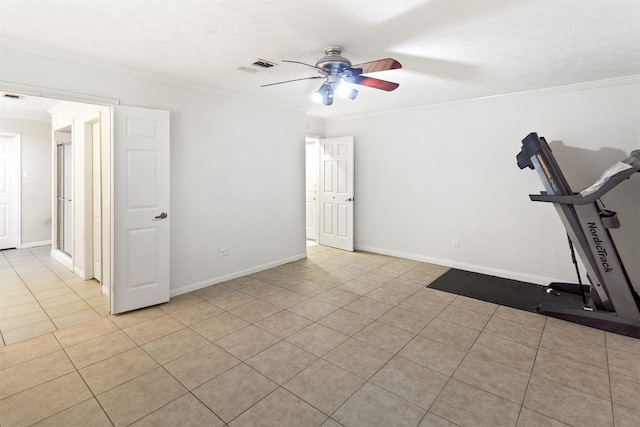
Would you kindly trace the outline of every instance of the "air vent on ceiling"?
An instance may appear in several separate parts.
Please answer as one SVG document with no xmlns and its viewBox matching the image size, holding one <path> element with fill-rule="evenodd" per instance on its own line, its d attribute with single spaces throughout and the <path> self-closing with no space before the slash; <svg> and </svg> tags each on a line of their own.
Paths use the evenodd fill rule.
<svg viewBox="0 0 640 427">
<path fill-rule="evenodd" d="M 2 97 L 12 99 L 17 99 L 15 100 L 22 99 L 23 97 L 22 95 L 6 93 L 2 93 Z"/>
<path fill-rule="evenodd" d="M 277 65 L 276 63 L 259 58 L 259 59 L 249 65 L 245 66 L 239 67 L 239 71 L 240 70 L 251 73 L 255 73 L 261 71 L 271 68 Z"/>
</svg>

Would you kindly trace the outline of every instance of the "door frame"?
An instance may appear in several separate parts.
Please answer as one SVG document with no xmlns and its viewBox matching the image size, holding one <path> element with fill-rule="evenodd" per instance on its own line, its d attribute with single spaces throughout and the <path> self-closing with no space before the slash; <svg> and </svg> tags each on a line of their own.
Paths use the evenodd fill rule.
<svg viewBox="0 0 640 427">
<path fill-rule="evenodd" d="M 31 86 L 7 82 L 0 80 L 0 90 L 8 92 L 20 93 L 29 96 L 36 96 L 57 99 L 63 101 L 86 103 L 99 105 L 108 107 L 110 111 L 110 133 L 111 137 L 109 141 L 102 141 L 102 150 L 101 154 L 103 167 L 102 196 L 102 225 L 103 229 L 102 254 L 102 293 L 111 298 L 110 293 L 113 277 L 112 267 L 113 251 L 113 221 L 112 208 L 113 168 L 114 110 L 114 105 L 120 105 L 120 101 L 112 98 L 99 97 L 86 94 L 65 91 L 42 87 Z"/>
<path fill-rule="evenodd" d="M 15 147 L 14 163 L 15 177 L 15 188 L 16 192 L 15 197 L 16 204 L 15 208 L 16 222 L 16 226 L 14 239 L 16 249 L 21 249 L 21 205 L 22 193 L 21 195 L 22 188 L 21 184 L 22 178 L 21 147 L 21 133 L 7 132 L 1 131 L 0 135 L 5 136 L 14 137 L 16 146 Z"/>
<path fill-rule="evenodd" d="M 305 138 L 305 189 L 306 187 L 306 176 L 307 153 L 306 151 L 307 145 L 312 143 L 315 147 L 316 163 L 316 170 L 315 177 L 317 185 L 317 194 L 316 198 L 319 199 L 320 189 L 320 142 L 321 138 L 318 136 L 307 135 Z M 314 238 L 315 242 L 319 244 L 320 236 L 319 225 L 320 227 L 319 212 L 319 204 L 318 200 L 317 199 L 314 206 L 314 222 L 315 234 Z M 306 233 L 305 229 L 305 240 L 307 240 Z M 305 205 L 306 203 L 306 193 L 305 195 Z M 305 225 L 306 227 L 306 220 Z"/>
</svg>

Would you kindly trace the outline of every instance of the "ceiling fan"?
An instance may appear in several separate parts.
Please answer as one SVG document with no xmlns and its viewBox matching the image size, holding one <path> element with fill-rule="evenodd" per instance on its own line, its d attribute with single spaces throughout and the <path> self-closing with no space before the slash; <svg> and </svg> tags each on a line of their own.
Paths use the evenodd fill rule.
<svg viewBox="0 0 640 427">
<path fill-rule="evenodd" d="M 318 102 L 322 102 L 326 105 L 332 105 L 335 92 L 341 93 L 353 100 L 358 95 L 358 91 L 346 85 L 340 85 L 344 82 L 386 91 L 394 91 L 400 84 L 361 75 L 375 72 L 403 68 L 397 60 L 389 58 L 354 65 L 346 58 L 341 56 L 343 48 L 339 46 L 329 46 L 324 49 L 325 56 L 319 59 L 316 64 L 312 65 L 297 61 L 283 60 L 285 62 L 300 64 L 314 69 L 322 75 L 290 80 L 262 85 L 261 87 L 277 85 L 297 81 L 315 79 L 325 79 L 324 83 L 313 95 L 313 99 Z"/>
</svg>

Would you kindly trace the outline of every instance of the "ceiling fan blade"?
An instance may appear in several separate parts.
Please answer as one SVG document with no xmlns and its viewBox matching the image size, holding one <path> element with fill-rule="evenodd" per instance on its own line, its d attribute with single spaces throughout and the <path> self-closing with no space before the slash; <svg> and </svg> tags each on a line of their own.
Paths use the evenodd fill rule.
<svg viewBox="0 0 640 427">
<path fill-rule="evenodd" d="M 287 60 L 282 60 L 282 62 L 285 62 L 298 64 L 306 66 L 312 68 L 321 72 L 326 75 L 326 71 L 324 69 L 305 63 L 299 61 Z"/>
<path fill-rule="evenodd" d="M 396 59 L 389 58 L 379 60 L 367 62 L 365 63 L 354 65 L 350 68 L 355 74 L 363 74 L 388 70 L 402 68 L 402 65 Z"/>
<path fill-rule="evenodd" d="M 398 83 L 391 82 L 374 78 L 358 75 L 354 75 L 344 79 L 347 82 L 377 89 L 388 91 L 392 91 L 399 87 Z"/>
<path fill-rule="evenodd" d="M 304 80 L 317 79 L 321 79 L 326 77 L 324 76 L 311 76 L 313 77 L 308 77 L 290 80 L 273 83 L 261 85 L 260 87 L 264 87 L 282 84 L 287 83 Z"/>
</svg>

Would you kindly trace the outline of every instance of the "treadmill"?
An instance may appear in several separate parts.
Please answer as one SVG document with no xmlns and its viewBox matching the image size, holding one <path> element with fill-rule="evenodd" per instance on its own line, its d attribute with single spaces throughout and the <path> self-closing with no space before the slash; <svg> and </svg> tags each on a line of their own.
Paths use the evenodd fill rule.
<svg viewBox="0 0 640 427">
<path fill-rule="evenodd" d="M 613 165 L 603 173 L 599 180 L 579 193 L 574 193 L 569 186 L 545 139 L 531 132 L 522 142 L 522 147 L 516 158 L 520 169 L 528 167 L 537 171 L 545 190 L 536 195 L 529 195 L 532 201 L 553 203 L 569 236 L 570 246 L 574 246 L 585 265 L 589 285 L 556 283 L 550 284 L 548 290 L 558 295 L 558 291 L 583 295 L 583 308 L 569 307 L 560 304 L 540 304 L 537 309 L 539 313 L 615 333 L 640 338 L 640 297 L 634 289 L 608 229 L 621 227 L 616 213 L 600 207 L 598 200 L 605 194 L 640 170 L 640 150 L 633 151 L 628 158 Z"/>
</svg>

